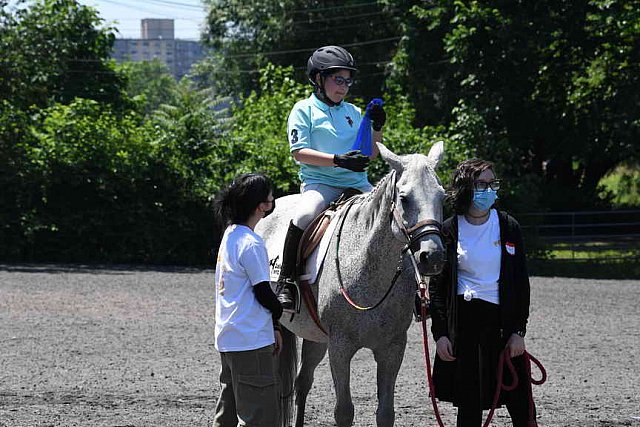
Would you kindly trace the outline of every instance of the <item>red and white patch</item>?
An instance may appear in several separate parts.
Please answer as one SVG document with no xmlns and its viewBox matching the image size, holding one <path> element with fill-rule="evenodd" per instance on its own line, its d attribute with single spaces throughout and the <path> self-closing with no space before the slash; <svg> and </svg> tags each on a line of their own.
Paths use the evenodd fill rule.
<svg viewBox="0 0 640 427">
<path fill-rule="evenodd" d="M 510 242 L 506 242 L 505 245 L 506 252 L 511 255 L 515 255 L 515 244 L 514 244 Z"/>
</svg>

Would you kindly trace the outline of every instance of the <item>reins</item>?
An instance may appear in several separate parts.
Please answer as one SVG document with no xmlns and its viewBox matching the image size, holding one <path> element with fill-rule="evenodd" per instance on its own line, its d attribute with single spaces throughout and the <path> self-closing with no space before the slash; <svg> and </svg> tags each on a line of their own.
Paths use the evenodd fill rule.
<svg viewBox="0 0 640 427">
<path fill-rule="evenodd" d="M 498 360 L 498 371 L 496 381 L 496 387 L 491 408 L 483 427 L 488 427 L 492 419 L 498 404 L 502 390 L 507 391 L 513 391 L 518 385 L 519 381 L 518 376 L 507 349 L 503 349 Z M 531 385 L 541 385 L 546 381 L 547 375 L 546 371 L 541 362 L 525 350 L 523 355 L 525 362 L 525 369 L 527 385 L 529 416 L 528 423 L 530 427 L 536 427 L 537 423 L 535 419 L 533 395 Z M 445 427 L 439 411 L 435 395 L 435 387 L 433 383 L 430 357 L 428 345 L 428 340 L 426 322 L 426 311 L 428 299 L 425 292 L 421 289 L 421 305 L 423 340 L 423 346 L 427 373 L 426 373 L 430 396 L 435 416 L 440 427 Z M 513 379 L 512 383 L 508 385 L 503 384 L 503 375 L 505 364 L 509 370 Z M 541 372 L 541 378 L 537 380 L 532 377 L 531 370 L 531 364 L 532 360 Z"/>
<path fill-rule="evenodd" d="M 413 266 L 416 280 L 418 284 L 418 288 L 426 287 L 414 258 L 411 247 L 425 236 L 432 234 L 436 234 L 441 237 L 441 223 L 433 219 L 427 219 L 419 221 L 411 227 L 407 228 L 401 215 L 395 203 L 396 189 L 395 183 L 397 178 L 394 170 L 391 177 L 393 189 L 392 199 L 390 211 L 390 216 L 402 232 L 407 242 L 400 253 L 400 258 L 397 265 L 396 270 L 389 286 L 385 293 L 379 301 L 373 305 L 369 306 L 362 306 L 353 301 L 344 286 L 340 269 L 339 253 L 340 243 L 343 228 L 349 211 L 355 202 L 355 199 L 350 200 L 341 218 L 336 238 L 336 247 L 335 262 L 338 281 L 340 292 L 348 303 L 353 307 L 359 310 L 364 311 L 372 310 L 380 306 L 390 293 L 402 272 L 402 258 L 407 251 L 411 253 L 410 257 Z M 412 233 L 424 227 L 427 227 L 415 235 Z"/>
<path fill-rule="evenodd" d="M 340 241 L 343 227 L 348 213 L 356 200 L 352 199 L 347 206 L 344 213 L 342 215 L 341 221 L 336 238 L 336 252 L 335 259 L 336 269 L 340 291 L 347 302 L 353 307 L 359 310 L 364 311 L 372 310 L 379 306 L 387 297 L 390 293 L 402 271 L 402 255 L 401 257 L 390 285 L 381 299 L 375 304 L 371 306 L 360 306 L 351 299 L 346 290 L 343 283 L 340 269 L 339 250 Z"/>
</svg>

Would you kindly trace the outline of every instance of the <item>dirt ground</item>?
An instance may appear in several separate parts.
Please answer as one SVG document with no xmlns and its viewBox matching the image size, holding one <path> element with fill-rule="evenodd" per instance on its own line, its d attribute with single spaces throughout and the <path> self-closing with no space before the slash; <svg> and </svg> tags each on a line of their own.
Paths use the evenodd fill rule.
<svg viewBox="0 0 640 427">
<path fill-rule="evenodd" d="M 213 346 L 214 304 L 212 286 L 213 270 L 109 268 L 40 265 L 36 266 L 0 265 L 0 426 L 210 426 L 218 388 L 219 357 Z M 540 426 L 640 426 L 640 282 L 533 277 L 532 282 L 532 305 L 529 331 L 526 341 L 529 351 L 543 362 L 549 374 L 547 383 L 534 389 Z M 396 389 L 396 426 L 436 426 L 427 393 L 419 324 L 413 324 L 409 331 L 409 342 Z M 352 386 L 357 426 L 375 426 L 375 383 L 372 354 L 366 350 L 358 353 L 352 365 Z M 333 393 L 327 359 L 318 368 L 307 408 L 308 426 L 333 426 Z M 441 404 L 446 426 L 453 426 L 455 411 L 449 404 Z M 510 426 L 505 408 L 498 410 L 493 426 Z"/>
</svg>

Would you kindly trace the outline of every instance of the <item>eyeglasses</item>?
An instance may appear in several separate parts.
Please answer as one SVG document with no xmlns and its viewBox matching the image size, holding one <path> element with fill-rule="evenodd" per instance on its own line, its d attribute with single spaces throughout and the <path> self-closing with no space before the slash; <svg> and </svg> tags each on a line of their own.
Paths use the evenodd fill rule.
<svg viewBox="0 0 640 427">
<path fill-rule="evenodd" d="M 499 191 L 502 181 L 497 179 L 488 182 L 486 181 L 474 181 L 474 189 L 478 191 L 485 191 L 489 188 L 490 188 L 495 191 Z"/>
<path fill-rule="evenodd" d="M 347 87 L 351 87 L 353 83 L 353 79 L 349 78 L 345 78 L 339 75 L 334 74 L 329 76 L 332 78 L 336 85 L 341 86 L 346 84 Z"/>
</svg>

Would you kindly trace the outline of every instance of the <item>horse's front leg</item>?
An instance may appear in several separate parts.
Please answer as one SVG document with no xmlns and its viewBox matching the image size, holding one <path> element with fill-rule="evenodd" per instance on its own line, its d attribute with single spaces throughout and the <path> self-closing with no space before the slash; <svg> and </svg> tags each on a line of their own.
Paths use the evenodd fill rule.
<svg viewBox="0 0 640 427">
<path fill-rule="evenodd" d="M 296 421 L 295 426 L 300 427 L 304 426 L 304 417 L 307 397 L 313 383 L 315 370 L 326 354 L 327 348 L 327 344 L 303 340 L 302 349 L 302 359 L 300 369 L 296 379 Z"/>
<path fill-rule="evenodd" d="M 351 360 L 357 349 L 346 339 L 337 339 L 331 336 L 329 346 L 329 357 L 332 377 L 336 394 L 336 403 L 334 411 L 334 417 L 338 427 L 348 427 L 352 426 L 354 417 L 354 408 L 350 391 L 350 366 Z"/>
<path fill-rule="evenodd" d="M 388 343 L 373 350 L 374 355 L 377 365 L 377 387 L 378 405 L 376 413 L 376 421 L 378 427 L 392 427 L 395 421 L 394 398 L 395 386 L 398 374 L 403 358 L 406 346 L 407 336 L 403 333 L 395 338 L 392 342 Z"/>
</svg>

